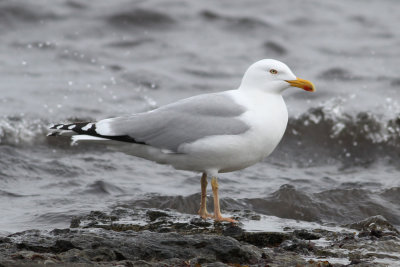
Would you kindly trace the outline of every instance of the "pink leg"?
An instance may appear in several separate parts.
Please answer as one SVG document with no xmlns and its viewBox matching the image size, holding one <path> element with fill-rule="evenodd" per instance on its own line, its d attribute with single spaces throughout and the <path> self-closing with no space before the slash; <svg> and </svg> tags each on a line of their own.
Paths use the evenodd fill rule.
<svg viewBox="0 0 400 267">
<path fill-rule="evenodd" d="M 214 216 L 213 216 L 216 221 L 226 221 L 234 223 L 237 222 L 237 221 L 231 218 L 223 217 L 220 211 L 219 199 L 218 192 L 218 186 L 219 188 L 218 182 L 216 177 L 212 177 L 211 184 L 214 197 Z"/>
<path fill-rule="evenodd" d="M 200 208 L 198 212 L 201 217 L 201 218 L 205 219 L 211 217 L 213 217 L 207 212 L 206 199 L 207 195 L 206 193 L 208 181 L 207 183 L 207 174 L 205 173 L 203 173 L 201 179 L 201 199 Z"/>
</svg>

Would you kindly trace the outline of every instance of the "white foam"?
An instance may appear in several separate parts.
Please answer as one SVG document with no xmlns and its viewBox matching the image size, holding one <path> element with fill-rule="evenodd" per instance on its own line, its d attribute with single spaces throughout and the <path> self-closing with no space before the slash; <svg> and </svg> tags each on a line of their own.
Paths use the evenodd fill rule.
<svg viewBox="0 0 400 267">
<path fill-rule="evenodd" d="M 284 229 L 288 227 L 290 228 L 290 231 L 297 229 L 304 229 L 309 230 L 318 229 L 322 229 L 334 232 L 345 232 L 354 233 L 352 232 L 359 233 L 355 230 L 350 230 L 350 229 L 337 226 L 331 226 L 320 224 L 316 222 L 301 221 L 299 220 L 281 218 L 274 216 L 261 215 L 260 220 L 253 220 L 243 221 L 243 228 L 248 231 L 253 232 L 263 231 L 274 232 L 286 232 Z"/>
</svg>

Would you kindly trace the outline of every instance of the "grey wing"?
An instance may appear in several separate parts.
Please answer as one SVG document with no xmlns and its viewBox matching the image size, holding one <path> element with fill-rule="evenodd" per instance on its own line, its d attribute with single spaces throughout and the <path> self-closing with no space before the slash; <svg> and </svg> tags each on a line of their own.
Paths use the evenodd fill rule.
<svg viewBox="0 0 400 267">
<path fill-rule="evenodd" d="M 207 94 L 186 99 L 160 108 L 146 113 L 141 113 L 126 117 L 121 117 L 103 120 L 96 123 L 96 132 L 101 136 L 128 136 L 135 142 L 150 145 L 158 148 L 165 149 L 176 152 L 181 144 L 193 142 L 204 137 L 216 135 L 234 135 L 246 132 L 250 127 L 238 118 L 245 111 L 244 107 L 236 103 L 230 96 L 221 94 Z"/>
</svg>

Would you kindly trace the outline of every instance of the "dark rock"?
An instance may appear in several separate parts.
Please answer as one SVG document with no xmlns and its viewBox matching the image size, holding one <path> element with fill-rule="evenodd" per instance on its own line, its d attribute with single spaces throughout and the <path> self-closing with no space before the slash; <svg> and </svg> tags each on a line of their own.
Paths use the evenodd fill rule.
<svg viewBox="0 0 400 267">
<path fill-rule="evenodd" d="M 154 210 L 150 210 L 148 211 L 147 211 L 146 215 L 147 215 L 150 221 L 154 221 L 161 217 L 170 217 L 167 213 L 160 211 Z"/>
<path fill-rule="evenodd" d="M 301 230 L 297 230 L 293 231 L 293 234 L 297 237 L 301 239 L 310 240 L 316 240 L 321 238 L 321 235 L 309 232 L 309 231 L 303 229 Z"/>
<path fill-rule="evenodd" d="M 329 262 L 322 260 L 304 260 L 312 258 L 348 258 L 355 265 L 359 261 L 363 264 L 367 264 L 373 258 L 397 257 L 392 253 L 397 253 L 399 245 L 397 236 L 392 236 L 398 231 L 381 216 L 372 217 L 352 225 L 361 231 L 358 237 L 354 233 L 347 231 L 337 232 L 325 229 L 297 230 L 286 228 L 286 232 L 248 232 L 242 228 L 244 224 L 217 223 L 187 214 L 178 214 L 171 211 L 164 211 L 118 207 L 109 214 L 99 211 L 92 212 L 86 216 L 72 219 L 78 221 L 77 228 L 63 229 L 56 229 L 49 231 L 30 230 L 13 234 L 0 240 L 0 266 L 40 266 L 51 264 L 67 266 L 219 266 L 333 266 Z M 240 212 L 239 220 L 247 221 L 254 212 L 244 210 Z M 325 239 L 315 243 L 311 241 L 321 238 Z"/>
<path fill-rule="evenodd" d="M 54 245 L 50 246 L 46 246 L 45 244 L 41 245 L 36 244 L 39 243 L 43 243 L 41 242 L 34 242 L 36 241 L 35 239 L 33 243 L 29 241 L 20 243 L 17 244 L 17 248 L 20 249 L 29 250 L 40 253 L 61 253 L 75 248 L 77 249 L 81 249 L 78 247 L 74 246 L 71 242 L 67 240 L 63 240 L 59 239 L 60 240 L 56 240 Z"/>
<path fill-rule="evenodd" d="M 11 239 L 6 237 L 0 237 L 0 244 L 5 243 L 11 243 Z"/>
<path fill-rule="evenodd" d="M 252 220 L 257 220 L 257 221 L 261 220 L 261 216 L 257 214 L 253 215 L 249 218 Z"/>
<path fill-rule="evenodd" d="M 101 211 L 91 211 L 89 215 L 87 216 L 92 219 L 101 220 L 102 222 L 112 220 L 113 217 Z"/>
<path fill-rule="evenodd" d="M 397 236 L 399 235 L 399 231 L 382 216 L 380 215 L 376 215 L 378 216 L 373 216 L 359 222 L 347 225 L 345 226 L 347 227 L 361 231 L 360 232 L 358 237 L 373 236 L 379 238 L 385 235 L 393 235 Z"/>
<path fill-rule="evenodd" d="M 208 221 L 201 218 L 194 218 L 190 220 L 190 224 L 191 224 L 201 227 L 208 227 L 212 225 L 212 223 Z"/>
<path fill-rule="evenodd" d="M 309 251 L 313 251 L 314 249 L 314 247 L 312 243 L 302 240 L 294 239 L 292 240 L 287 240 L 280 245 L 280 247 L 284 249 L 284 250 L 291 251 L 308 255 L 309 253 Z M 319 256 L 323 256 L 325 255 L 321 255 Z"/>
<path fill-rule="evenodd" d="M 72 219 L 70 223 L 70 228 L 78 228 L 81 222 L 79 217 L 76 217 L 72 218 Z"/>
<path fill-rule="evenodd" d="M 232 225 L 232 224 L 227 227 L 223 229 L 222 233 L 223 235 L 232 237 L 236 239 L 241 239 L 242 235 L 243 235 L 244 231 L 243 229 L 236 225 Z"/>
<path fill-rule="evenodd" d="M 84 263 L 89 262 L 106 262 L 128 260 L 162 261 L 176 258 L 182 261 L 190 260 L 196 258 L 203 262 L 214 262 L 216 261 L 235 264 L 256 263 L 263 260 L 261 256 L 263 251 L 254 246 L 242 243 L 230 237 L 214 235 L 185 235 L 174 233 L 155 233 L 147 231 L 137 232 L 127 231 L 123 233 L 100 229 L 95 232 L 82 229 L 67 233 L 60 232 L 56 241 L 52 244 L 47 234 L 39 234 L 35 240 L 30 240 L 31 235 L 20 235 L 20 243 L 16 244 L 16 249 L 33 251 L 36 253 L 50 253 L 57 254 L 63 261 L 68 262 Z M 73 244 L 80 244 L 78 247 Z"/>
<path fill-rule="evenodd" d="M 77 248 L 75 249 L 79 249 L 81 248 L 77 247 L 71 243 L 71 241 L 66 240 L 62 240 L 60 239 L 56 241 L 54 246 L 51 247 L 52 251 L 51 252 L 55 253 L 59 253 L 67 251 L 71 249 Z"/>
<path fill-rule="evenodd" d="M 143 260 L 138 260 L 140 261 L 136 261 L 132 263 L 132 266 L 138 267 L 141 266 L 139 267 L 143 266 L 144 267 L 149 266 L 153 266 L 152 264 L 148 262 Z"/>
<path fill-rule="evenodd" d="M 352 259 L 350 263 L 350 265 L 353 265 L 362 263 L 363 262 L 359 259 Z"/>
<path fill-rule="evenodd" d="M 265 247 L 278 246 L 285 240 L 289 238 L 289 235 L 285 234 L 286 233 L 272 232 L 244 232 L 239 238 L 238 240 L 246 242 L 259 247 Z"/>
<path fill-rule="evenodd" d="M 66 234 L 70 232 L 70 229 L 66 228 L 68 229 L 54 229 L 48 233 L 55 235 Z"/>
</svg>

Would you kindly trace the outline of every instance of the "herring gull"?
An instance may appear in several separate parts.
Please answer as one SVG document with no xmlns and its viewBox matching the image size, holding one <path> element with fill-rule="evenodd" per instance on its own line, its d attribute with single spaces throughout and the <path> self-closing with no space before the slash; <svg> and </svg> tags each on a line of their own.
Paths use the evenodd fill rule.
<svg viewBox="0 0 400 267">
<path fill-rule="evenodd" d="M 270 59 L 263 59 L 251 65 L 245 73 L 238 89 L 195 96 L 172 103 L 147 112 L 134 114 L 129 116 L 111 118 L 93 122 L 58 124 L 52 126 L 50 136 L 54 136 L 67 134 L 72 135 L 73 142 L 91 142 L 100 143 L 126 153 L 162 164 L 172 165 L 176 169 L 192 171 L 202 173 L 201 182 L 201 200 L 199 214 L 202 218 L 212 217 L 217 221 L 224 221 L 235 222 L 232 218 L 223 217 L 220 212 L 217 177 L 218 173 L 236 171 L 250 166 L 260 161 L 271 153 L 279 143 L 285 131 L 288 120 L 288 115 L 286 106 L 281 93 L 290 87 L 298 87 L 311 92 L 315 91 L 315 87 L 311 82 L 296 77 L 285 63 Z M 208 175 L 210 177 L 214 200 L 214 215 L 208 214 L 206 206 L 206 192 Z"/>
</svg>

